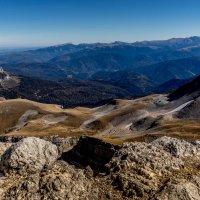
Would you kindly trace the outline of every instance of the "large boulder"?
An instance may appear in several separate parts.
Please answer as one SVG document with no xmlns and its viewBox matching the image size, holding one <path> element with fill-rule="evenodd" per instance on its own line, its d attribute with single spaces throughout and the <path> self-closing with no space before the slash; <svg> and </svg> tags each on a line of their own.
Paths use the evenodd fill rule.
<svg viewBox="0 0 200 200">
<path fill-rule="evenodd" d="M 15 172 L 21 175 L 29 174 L 39 172 L 45 168 L 49 167 L 51 165 L 57 160 L 58 156 L 58 150 L 56 146 L 50 142 L 37 138 L 33 137 L 29 137 L 21 140 L 13 145 L 5 151 L 1 158 L 0 166 L 2 171 L 6 174 Z"/>
</svg>

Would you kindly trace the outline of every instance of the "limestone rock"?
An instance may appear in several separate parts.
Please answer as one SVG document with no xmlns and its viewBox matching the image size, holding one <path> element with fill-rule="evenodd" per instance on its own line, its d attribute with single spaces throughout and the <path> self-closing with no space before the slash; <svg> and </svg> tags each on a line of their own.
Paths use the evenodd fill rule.
<svg viewBox="0 0 200 200">
<path fill-rule="evenodd" d="M 173 138 L 164 136 L 164 137 L 159 138 L 151 143 L 156 146 L 158 146 L 158 145 L 163 147 L 163 149 L 171 154 L 176 157 L 186 157 L 196 155 L 200 155 L 200 144 L 199 146 L 198 142 L 193 142 L 193 144 L 181 139 Z"/>
<path fill-rule="evenodd" d="M 109 144 L 99 139 L 90 137 L 81 137 L 78 143 L 74 146 L 73 140 L 58 138 L 50 138 L 49 141 L 35 138 L 29 138 L 23 139 L 13 145 L 3 154 L 1 164 L 3 170 L 8 176 L 0 175 L 0 199 L 15 199 L 19 200 L 24 199 L 50 199 L 55 200 L 60 199 L 81 200 L 114 199 L 159 200 L 195 200 L 200 199 L 200 175 L 199 171 L 200 167 L 199 162 L 200 157 L 199 153 L 200 141 L 187 141 L 173 138 L 165 137 L 160 138 L 149 143 L 141 142 L 128 142 L 120 146 Z M 73 148 L 63 153 L 63 147 L 71 146 L 72 143 Z M 58 159 L 58 147 L 62 156 Z"/>
<path fill-rule="evenodd" d="M 145 199 L 145 197 L 152 193 L 156 192 L 159 188 L 159 179 L 163 176 L 168 176 L 172 175 L 172 173 L 177 171 L 181 169 L 184 165 L 183 161 L 181 159 L 174 157 L 168 152 L 164 150 L 161 146 L 155 146 L 152 144 L 142 143 L 137 142 L 135 143 L 127 143 L 123 145 L 119 151 L 117 151 L 109 164 L 110 165 L 112 177 L 114 185 L 118 187 L 119 189 L 123 191 L 123 195 L 127 197 L 133 198 L 140 198 Z"/>
<path fill-rule="evenodd" d="M 29 175 L 26 179 L 23 178 L 16 181 L 9 189 L 4 191 L 4 199 L 20 199 L 18 200 L 24 199 L 28 200 L 31 199 L 38 200 L 42 199 L 63 200 L 67 199 L 74 200 L 82 200 L 87 199 L 98 200 L 98 189 L 95 185 L 94 181 L 92 179 L 88 179 L 84 174 L 84 170 L 73 168 L 75 167 L 68 165 L 66 162 L 58 161 L 52 165 L 50 169 L 44 171 L 42 175 L 37 173 L 33 175 Z"/>
<path fill-rule="evenodd" d="M 177 200 L 196 200 L 200 199 L 200 178 L 196 177 L 192 177 L 193 180 L 180 179 L 176 180 L 171 180 L 164 188 L 164 189 L 157 194 L 155 196 L 153 199 L 160 200 L 172 200 L 170 199 Z"/>
<path fill-rule="evenodd" d="M 6 151 L 2 156 L 0 165 L 2 170 L 5 174 L 13 172 L 16 172 L 22 175 L 24 174 L 28 174 L 38 172 L 40 172 L 42 169 L 51 165 L 55 162 L 58 157 L 58 151 L 57 147 L 53 144 L 47 141 L 38 138 L 32 137 L 31 137 L 20 140 L 18 143 L 14 144 L 8 149 Z"/>
</svg>

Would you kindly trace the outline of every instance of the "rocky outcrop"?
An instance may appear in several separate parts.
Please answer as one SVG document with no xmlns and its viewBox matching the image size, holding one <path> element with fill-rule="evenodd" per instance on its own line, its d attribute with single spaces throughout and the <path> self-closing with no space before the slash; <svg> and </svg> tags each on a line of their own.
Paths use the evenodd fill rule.
<svg viewBox="0 0 200 200">
<path fill-rule="evenodd" d="M 5 176 L 0 176 L 0 199 L 32 199 L 36 200 L 43 199 L 60 199 L 81 200 L 86 199 L 91 200 L 106 199 L 119 200 L 123 199 L 150 200 L 195 200 L 200 199 L 200 180 L 199 163 L 200 157 L 199 150 L 200 142 L 197 140 L 187 141 L 174 138 L 166 137 L 159 138 L 149 143 L 141 142 L 130 142 L 126 143 L 121 146 L 112 145 L 96 138 L 88 137 L 81 137 L 77 144 L 72 141 L 64 145 L 75 145 L 72 149 L 63 153 L 59 160 L 57 147 L 62 146 L 64 142 L 61 138 L 53 139 L 51 142 L 37 138 L 24 138 L 10 147 L 4 147 L 5 151 L 1 158 L 1 168 Z M 57 145 L 52 144 L 57 142 Z"/>
<path fill-rule="evenodd" d="M 19 84 L 20 80 L 16 77 L 12 75 L 11 76 L 8 72 L 4 71 L 2 67 L 0 67 L 0 88 L 6 89 L 6 90 L 17 86 Z"/>
<path fill-rule="evenodd" d="M 185 141 L 185 140 L 168 137 L 166 137 L 164 136 L 152 142 L 152 145 L 157 146 L 159 146 L 163 148 L 163 149 L 171 154 L 176 157 L 186 157 L 196 155 L 196 156 L 200 155 L 200 142 L 198 141 L 192 143 L 190 142 Z"/>
<path fill-rule="evenodd" d="M 56 145 L 58 149 L 59 157 L 60 157 L 63 152 L 63 151 L 67 151 L 70 148 L 77 144 L 77 143 L 79 139 L 78 137 L 69 137 L 63 138 L 56 136 L 44 136 L 46 137 L 41 137 L 39 138 L 50 142 Z M 6 136 L 0 136 L 0 142 L 2 145 L 2 146 L 6 144 L 6 143 L 13 144 L 11 143 L 16 143 L 25 138 L 27 137 L 15 136 L 10 137 Z M 1 144 L 0 147 L 1 149 Z"/>
<path fill-rule="evenodd" d="M 84 170 L 77 169 L 62 161 L 58 161 L 52 165 L 50 170 L 44 171 L 42 175 L 38 173 L 33 175 L 30 175 L 24 179 L 25 178 L 20 178 L 16 183 L 16 180 L 12 186 L 8 188 L 4 194 L 4 199 L 27 199 L 25 200 L 33 199 L 35 200 L 46 199 L 58 200 L 57 199 L 63 200 L 68 199 L 73 200 L 78 199 L 82 200 L 87 199 L 94 199 L 98 200 L 98 189 L 95 185 L 93 179 L 88 179 L 84 173 Z"/>
<path fill-rule="evenodd" d="M 58 151 L 57 147 L 53 144 L 49 142 L 33 137 L 29 137 L 31 138 L 27 138 L 23 139 L 17 143 L 12 145 L 11 147 L 7 149 L 1 157 L 1 160 L 0 165 L 1 169 L 5 174 L 15 172 L 21 174 L 21 175 L 26 174 L 34 173 L 42 171 L 43 168 L 51 166 L 57 159 L 58 157 Z"/>
<path fill-rule="evenodd" d="M 172 173 L 182 169 L 184 165 L 183 161 L 181 159 L 174 157 L 169 153 L 165 151 L 162 147 L 157 147 L 152 144 L 142 143 L 125 143 L 119 151 L 117 151 L 109 164 L 111 169 L 112 178 L 115 185 L 121 190 L 122 190 L 124 195 L 128 197 L 137 197 L 144 198 L 151 193 L 156 192 L 159 188 L 159 179 L 164 176 L 168 176 L 172 175 Z"/>
<path fill-rule="evenodd" d="M 192 200 L 196 200 L 200 199 L 200 178 L 196 176 L 188 176 L 190 177 L 179 179 L 173 179 L 167 183 L 165 187 L 158 193 L 151 199 L 153 200 Z"/>
<path fill-rule="evenodd" d="M 168 200 L 172 199 L 197 200 L 200 196 L 200 184 L 199 161 L 200 157 L 199 141 L 187 141 L 179 139 L 167 137 L 161 137 L 148 144 L 146 143 L 126 143 L 117 151 L 109 163 L 110 170 L 113 183 L 118 189 L 122 191 L 124 196 L 128 198 L 141 199 L 149 199 Z"/>
</svg>

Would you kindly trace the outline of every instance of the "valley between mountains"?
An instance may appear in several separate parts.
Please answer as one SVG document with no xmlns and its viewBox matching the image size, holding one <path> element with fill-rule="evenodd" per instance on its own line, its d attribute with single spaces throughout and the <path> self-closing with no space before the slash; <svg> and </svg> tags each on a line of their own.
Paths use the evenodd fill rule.
<svg viewBox="0 0 200 200">
<path fill-rule="evenodd" d="M 0 104 L 1 134 L 25 136 L 50 136 L 55 134 L 63 137 L 68 136 L 92 135 L 114 143 L 123 143 L 123 141 L 145 140 L 146 135 L 156 136 L 161 135 L 165 135 L 178 136 L 184 138 L 190 138 L 188 137 L 198 138 L 199 124 L 199 112 L 198 110 L 200 89 L 199 88 L 200 80 L 198 76 L 197 78 L 168 95 L 156 94 L 131 100 L 119 99 L 114 100 L 111 102 L 101 106 L 93 108 L 79 107 L 68 109 L 64 109 L 58 105 L 44 104 L 22 99 L 1 100 Z"/>
</svg>

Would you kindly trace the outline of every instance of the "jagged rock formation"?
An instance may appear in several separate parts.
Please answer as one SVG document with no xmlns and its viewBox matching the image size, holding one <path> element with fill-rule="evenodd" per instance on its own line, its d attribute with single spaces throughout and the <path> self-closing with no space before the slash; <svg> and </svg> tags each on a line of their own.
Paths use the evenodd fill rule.
<svg viewBox="0 0 200 200">
<path fill-rule="evenodd" d="M 198 141 L 194 141 L 191 143 L 184 140 L 173 138 L 166 137 L 162 137 L 152 142 L 153 145 L 156 146 L 161 146 L 164 150 L 168 152 L 175 157 L 179 157 L 177 158 L 184 157 L 189 157 L 195 155 L 197 156 L 200 155 L 200 142 Z"/>
<path fill-rule="evenodd" d="M 167 179 L 168 187 L 172 187 L 172 183 L 170 181 L 176 173 L 182 176 L 182 171 L 187 170 L 186 163 L 184 158 L 188 158 L 191 162 L 189 165 L 189 170 L 195 166 L 191 166 L 192 161 L 191 159 L 194 155 L 197 159 L 200 152 L 199 143 L 198 141 L 191 143 L 181 140 L 173 138 L 166 137 L 162 137 L 154 141 L 149 144 L 145 143 L 128 143 L 124 144 L 120 150 L 116 152 L 115 156 L 114 156 L 109 164 L 111 169 L 112 177 L 115 185 L 121 190 L 122 190 L 124 195 L 131 198 L 136 198 L 147 199 L 151 196 L 153 200 L 159 190 L 160 192 L 157 199 L 173 199 L 169 192 L 166 188 L 161 192 L 162 187 L 166 184 L 165 182 Z M 176 196 L 181 197 L 179 199 L 184 199 L 186 195 L 182 195 L 179 190 L 180 185 L 176 185 L 177 188 L 172 189 Z M 175 179 L 178 183 L 183 185 L 181 186 L 186 188 L 185 193 L 190 193 L 186 185 L 183 184 L 179 178 Z M 198 193 L 196 195 L 196 199 L 200 197 Z M 195 188 L 199 186 L 194 183 Z M 195 198 L 185 198 L 188 199 L 195 199 Z M 170 177 L 168 182 L 167 177 Z M 190 183 L 185 180 L 189 185 Z"/>
<path fill-rule="evenodd" d="M 10 143 L 5 142 L 8 146 L 1 158 L 1 167 L 5 168 L 16 168 L 10 161 L 18 157 L 17 163 L 27 154 L 26 159 L 23 165 L 19 164 L 17 166 L 17 172 L 22 172 L 19 174 L 14 170 L 3 170 L 5 177 L 0 178 L 0 188 L 1 199 L 69 199 L 73 200 L 82 199 L 94 200 L 101 199 L 116 199 L 167 200 L 195 200 L 200 199 L 200 183 L 199 162 L 200 150 L 199 141 L 194 140 L 188 141 L 167 137 L 158 138 L 150 143 L 140 142 L 131 143 L 133 142 L 126 143 L 121 146 L 112 145 L 91 137 L 82 137 L 79 141 L 72 149 L 67 152 L 63 153 L 60 159 L 56 160 L 58 155 L 57 147 L 63 146 L 64 142 L 57 138 L 57 146 L 48 141 L 36 138 L 31 138 L 21 139 L 10 147 Z M 43 155 L 40 157 L 34 157 L 38 153 Z M 5 155 L 9 155 L 9 159 L 5 161 Z M 32 165 L 37 160 L 36 167 Z M 11 164 L 9 166 L 4 164 L 6 162 Z M 32 172 L 28 166 L 33 167 Z M 0 145 L 6 146 L 2 142 Z M 38 163 L 41 163 L 40 167 L 38 167 Z M 66 142 L 67 147 L 70 144 Z M 72 141 L 71 145 L 75 145 Z M 41 146 L 46 148 L 39 148 Z"/>
</svg>

